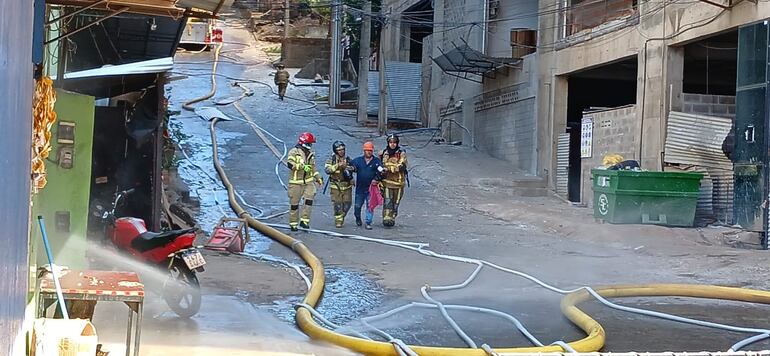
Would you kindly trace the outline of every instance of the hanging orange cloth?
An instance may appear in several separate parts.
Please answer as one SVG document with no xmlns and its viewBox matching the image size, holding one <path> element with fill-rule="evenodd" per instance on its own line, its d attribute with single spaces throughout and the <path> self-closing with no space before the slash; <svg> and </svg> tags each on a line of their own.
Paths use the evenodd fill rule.
<svg viewBox="0 0 770 356">
<path fill-rule="evenodd" d="M 51 143 L 51 129 L 57 117 L 54 110 L 54 106 L 56 99 L 56 93 L 51 79 L 47 77 L 43 77 L 37 80 L 33 100 L 33 122 L 32 145 L 32 183 L 33 193 L 37 193 L 47 184 L 45 161 L 49 154 L 52 148 Z"/>
</svg>

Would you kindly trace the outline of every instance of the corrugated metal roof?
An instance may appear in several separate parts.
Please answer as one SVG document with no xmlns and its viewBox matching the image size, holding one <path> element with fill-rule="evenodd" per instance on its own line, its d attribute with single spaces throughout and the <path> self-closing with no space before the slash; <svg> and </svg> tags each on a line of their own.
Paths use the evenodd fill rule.
<svg viewBox="0 0 770 356">
<path fill-rule="evenodd" d="M 185 9 L 176 6 L 177 0 L 113 0 L 101 1 L 96 4 L 91 0 L 46 0 L 46 4 L 55 5 L 61 5 L 79 7 L 89 7 L 102 10 L 115 10 L 124 7 L 128 8 L 127 12 L 148 15 L 153 15 L 166 16 L 174 18 L 181 18 L 184 14 Z"/>
<path fill-rule="evenodd" d="M 156 59 L 119 65 L 107 65 L 99 68 L 80 71 L 67 73 L 64 75 L 64 79 L 73 79 L 90 78 L 112 76 L 132 75 L 143 74 L 160 73 L 172 70 L 174 62 L 172 57 Z M 54 75 L 52 79 L 57 78 Z"/>
<path fill-rule="evenodd" d="M 668 132 L 665 145 L 665 162 L 683 164 L 687 164 L 732 170 L 732 163 L 723 153 L 721 147 L 723 141 L 732 127 L 732 119 L 726 118 L 684 113 L 672 111 L 669 115 L 668 122 Z"/>
<path fill-rule="evenodd" d="M 386 71 L 385 73 L 388 93 L 388 120 L 420 121 L 421 99 L 422 90 L 421 63 L 397 62 L 391 62 L 389 61 L 385 63 Z M 370 71 L 368 76 L 369 80 L 369 87 L 368 106 L 367 110 L 369 115 L 377 115 L 379 106 L 379 72 L 375 71 Z"/>
<path fill-rule="evenodd" d="M 218 119 L 230 121 L 233 120 L 219 110 L 213 107 L 198 107 L 193 111 L 198 115 L 205 120 L 210 121 L 216 118 Z"/>
<path fill-rule="evenodd" d="M 713 217 L 722 222 L 732 223 L 733 217 L 733 193 L 734 189 L 733 164 L 724 154 L 721 149 L 722 143 L 732 127 L 732 122 L 731 118 L 726 118 L 676 112 L 672 111 L 669 116 L 667 137 L 665 147 L 665 162 L 678 164 L 689 165 L 685 170 L 705 173 L 701 186 L 697 210 L 699 216 L 704 217 L 710 210 Z"/>
</svg>

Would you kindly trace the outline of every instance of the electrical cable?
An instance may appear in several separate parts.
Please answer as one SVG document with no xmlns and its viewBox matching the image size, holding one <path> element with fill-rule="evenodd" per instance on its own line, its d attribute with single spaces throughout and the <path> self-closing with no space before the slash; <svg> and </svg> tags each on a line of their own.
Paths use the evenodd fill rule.
<svg viewBox="0 0 770 356">
<path fill-rule="evenodd" d="M 562 301 L 562 309 L 569 318 L 589 334 L 585 339 L 568 344 L 572 351 L 581 350 L 596 351 L 603 345 L 604 334 L 600 325 L 577 308 L 576 304 L 592 296 L 604 304 L 616 309 L 683 322 L 695 323 L 699 325 L 724 328 L 733 331 L 770 333 L 765 329 L 745 328 L 695 320 L 657 312 L 622 306 L 609 302 L 606 298 L 635 295 L 650 296 L 674 295 L 749 301 L 769 304 L 770 300 L 770 292 L 725 287 L 668 285 L 617 286 L 595 290 L 587 286 L 572 290 L 564 290 L 551 286 L 528 274 L 499 266 L 487 261 L 440 254 L 421 247 L 413 247 L 396 243 L 396 246 L 412 250 L 427 256 L 467 263 L 478 263 L 523 277 L 553 291 L 568 295 Z M 320 297 L 324 285 L 323 266 L 303 243 L 277 231 L 253 218 L 237 204 L 233 188 L 218 161 L 215 126 L 219 119 L 213 119 L 210 126 L 214 164 L 227 190 L 231 206 L 236 213 L 246 219 L 250 226 L 291 248 L 301 256 L 310 266 L 313 271 L 311 286 L 302 302 L 313 309 Z M 336 344 L 359 351 L 388 354 L 394 351 L 401 355 L 406 351 L 399 348 L 383 348 L 380 343 L 366 340 L 354 339 L 327 330 L 312 322 L 312 314 L 307 308 L 298 308 L 296 318 L 300 328 L 311 336 L 329 340 Z M 444 354 L 448 352 L 487 352 L 480 349 L 453 349 L 415 346 L 406 348 L 422 354 Z M 537 351 L 556 350 L 544 346 Z M 550 346 L 562 349 L 564 346 Z M 478 274 L 476 269 L 471 277 Z"/>
</svg>

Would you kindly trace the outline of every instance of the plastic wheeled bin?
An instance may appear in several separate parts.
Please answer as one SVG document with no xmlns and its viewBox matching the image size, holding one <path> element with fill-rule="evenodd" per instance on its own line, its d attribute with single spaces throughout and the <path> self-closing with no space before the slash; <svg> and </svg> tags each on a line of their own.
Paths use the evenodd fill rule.
<svg viewBox="0 0 770 356">
<path fill-rule="evenodd" d="M 700 181 L 704 175 L 697 173 L 631 171 L 627 170 L 612 170 L 592 169 L 592 174 L 594 198 L 594 217 L 615 224 L 650 224 L 674 226 L 693 226 L 699 191 Z"/>
</svg>

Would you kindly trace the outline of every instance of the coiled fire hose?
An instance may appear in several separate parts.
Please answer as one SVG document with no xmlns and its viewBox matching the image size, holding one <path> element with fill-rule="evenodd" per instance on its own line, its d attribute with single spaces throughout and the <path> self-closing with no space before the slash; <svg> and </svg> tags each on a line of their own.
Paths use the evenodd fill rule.
<svg viewBox="0 0 770 356">
<path fill-rule="evenodd" d="M 480 348 L 461 348 L 414 346 L 394 347 L 394 343 L 376 341 L 341 334 L 321 326 L 312 318 L 323 291 L 325 281 L 323 264 L 303 243 L 255 219 L 238 204 L 234 188 L 219 162 L 215 126 L 219 119 L 213 119 L 210 126 L 214 165 L 228 193 L 228 199 L 231 207 L 237 215 L 247 221 L 250 227 L 278 242 L 290 248 L 304 260 L 312 270 L 312 279 L 307 293 L 298 307 L 295 319 L 300 329 L 312 338 L 322 340 L 368 355 L 397 355 L 404 354 L 403 349 L 422 355 L 482 355 L 516 353 L 560 353 L 564 351 L 577 352 L 596 352 L 603 347 L 606 335 L 604 330 L 599 323 L 577 307 L 579 303 L 594 298 L 616 309 L 677 321 L 718 328 L 725 330 L 755 333 L 759 335 L 748 338 L 732 347 L 736 349 L 767 337 L 770 331 L 764 329 L 744 328 L 696 320 L 635 308 L 620 306 L 607 301 L 607 298 L 653 296 L 660 297 L 673 296 L 750 302 L 770 305 L 770 292 L 749 289 L 703 285 L 665 284 L 635 285 L 625 285 L 590 288 L 584 287 L 569 292 L 551 287 L 531 276 L 482 261 L 486 265 L 524 277 L 553 291 L 564 294 L 569 293 L 562 299 L 561 308 L 564 315 L 587 334 L 585 338 L 565 344 L 560 342 L 548 346 L 492 349 L 485 345 Z M 214 95 L 215 88 L 209 96 L 185 103 L 185 108 L 191 110 L 190 104 L 210 98 Z M 211 85 L 216 86 L 213 73 Z M 441 257 L 435 253 L 431 252 L 427 255 Z"/>
</svg>

